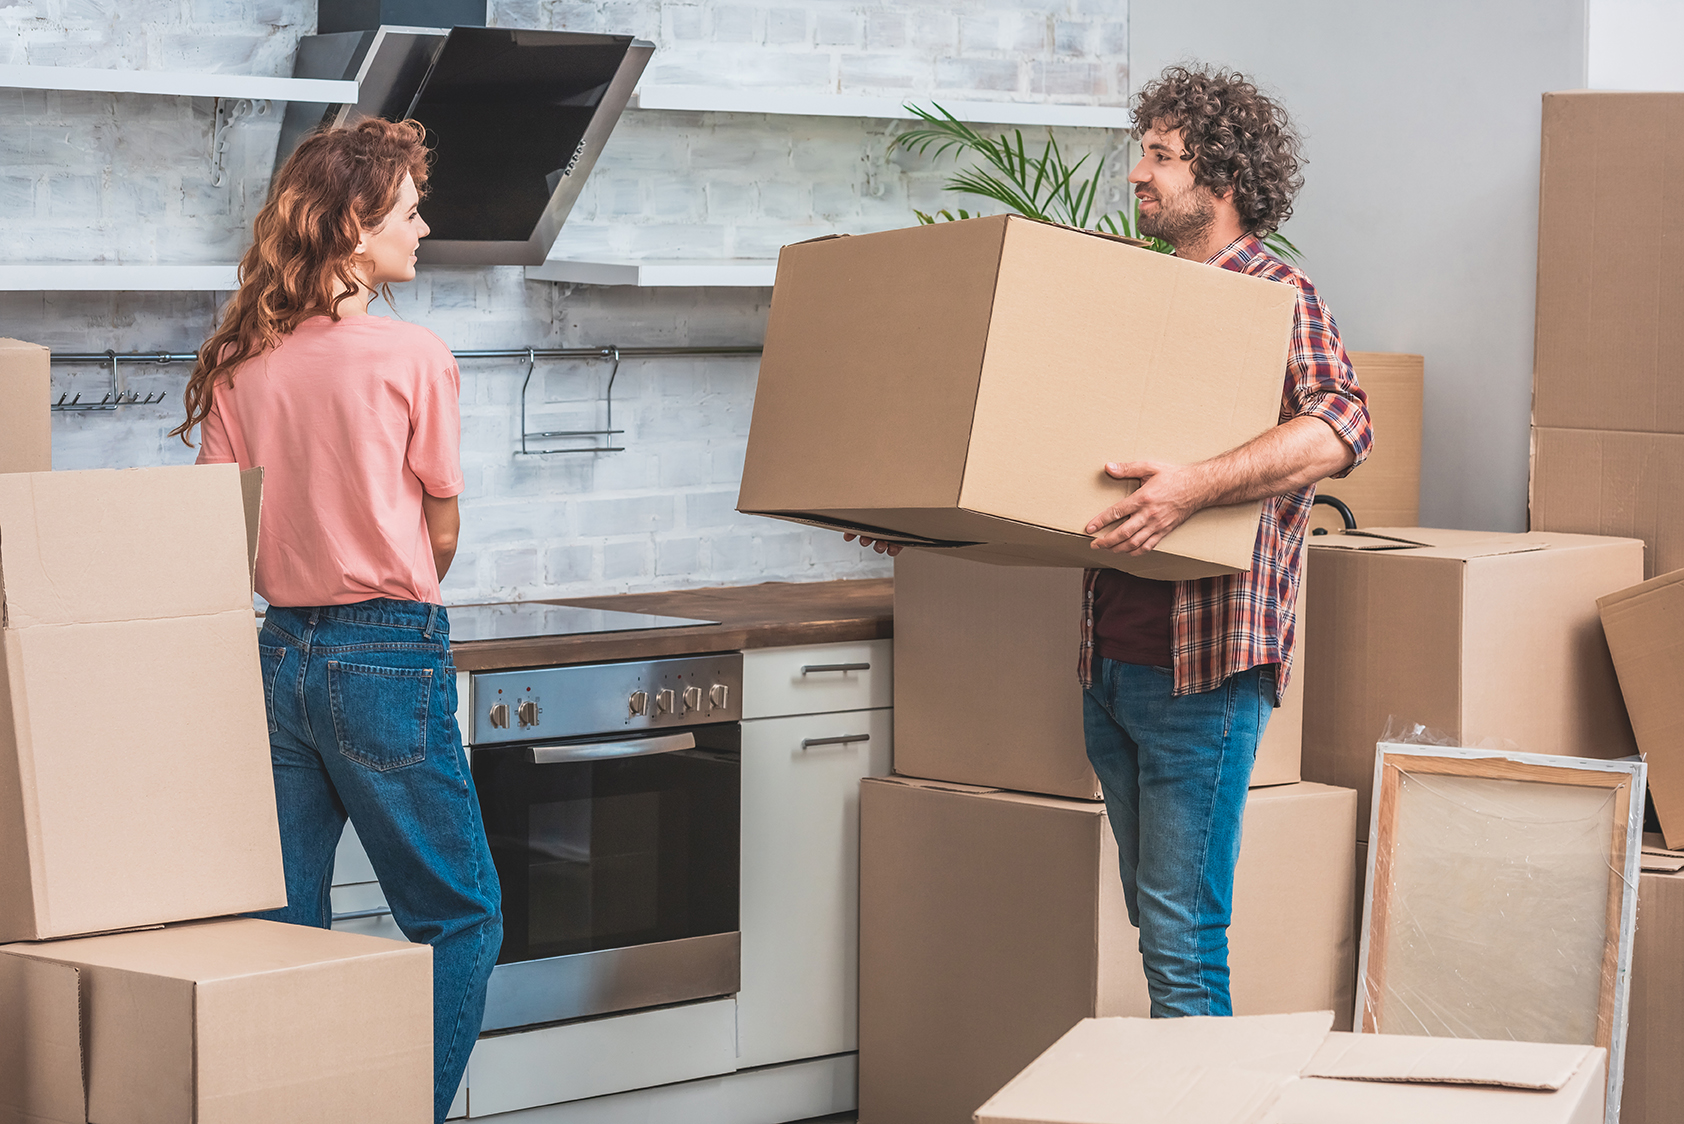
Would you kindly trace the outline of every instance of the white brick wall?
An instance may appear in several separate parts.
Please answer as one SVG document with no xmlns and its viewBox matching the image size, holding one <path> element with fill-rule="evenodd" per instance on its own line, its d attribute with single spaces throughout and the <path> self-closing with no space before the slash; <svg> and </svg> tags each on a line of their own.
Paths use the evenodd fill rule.
<svg viewBox="0 0 1684 1124">
<path fill-rule="evenodd" d="M 626 360 L 614 388 L 618 454 L 518 457 L 518 398 L 525 362 L 463 360 L 464 543 L 444 590 L 450 602 L 888 574 L 888 563 L 833 534 L 734 513 L 757 368 L 752 359 Z M 939 93 L 954 97 L 1121 101 L 1127 16 L 1122 3 L 956 1 L 938 11 L 917 0 L 861 5 L 825 0 L 769 4 L 497 2 L 494 24 L 628 32 L 655 39 L 661 81 L 741 82 L 900 95 Z M 859 232 L 909 225 L 912 208 L 976 205 L 940 189 L 952 166 L 886 149 L 899 124 L 854 119 L 632 111 L 623 118 L 562 235 L 568 254 L 649 257 L 771 257 L 782 244 L 837 230 Z M 12 260 L 183 262 L 230 260 L 242 249 L 265 187 L 278 124 L 273 117 L 238 124 L 225 188 L 210 187 L 211 102 L 195 99 L 0 91 L 0 202 Z M 636 289 L 528 283 L 519 268 L 426 268 L 397 294 L 399 315 L 430 327 L 456 349 L 588 345 L 716 345 L 760 342 L 770 293 L 763 289 Z M 289 0 L 26 0 L 0 7 L 0 61 L 287 73 L 296 38 L 314 29 L 314 4 Z M 41 341 L 61 351 L 194 350 L 215 321 L 216 301 L 207 294 L 0 293 L 0 334 Z M 54 463 L 59 469 L 188 462 L 193 452 L 164 435 L 179 416 L 184 367 L 130 369 L 129 388 L 169 393 L 167 405 L 106 414 L 55 414 Z M 527 402 L 531 429 L 598 427 L 606 363 L 540 363 Z M 1067 130 L 1060 139 L 1112 163 L 1105 199 L 1115 207 L 1125 198 L 1120 135 Z M 104 393 L 104 372 L 54 367 L 54 392 Z"/>
</svg>

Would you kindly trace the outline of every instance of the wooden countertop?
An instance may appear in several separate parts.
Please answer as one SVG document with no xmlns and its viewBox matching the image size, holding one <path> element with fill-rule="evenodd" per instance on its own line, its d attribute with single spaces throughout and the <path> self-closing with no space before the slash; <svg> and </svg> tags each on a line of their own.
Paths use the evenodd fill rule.
<svg viewBox="0 0 1684 1124">
<path fill-rule="evenodd" d="M 451 646 L 455 664 L 463 672 L 587 663 L 711 652 L 889 638 L 893 630 L 893 581 L 888 578 L 707 588 L 550 601 L 546 603 L 717 620 L 717 625 L 589 635 L 461 642 Z"/>
</svg>

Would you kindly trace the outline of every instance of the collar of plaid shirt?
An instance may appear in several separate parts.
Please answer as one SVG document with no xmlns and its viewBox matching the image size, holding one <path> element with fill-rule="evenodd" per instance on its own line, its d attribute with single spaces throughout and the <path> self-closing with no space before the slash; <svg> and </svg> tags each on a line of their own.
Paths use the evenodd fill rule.
<svg viewBox="0 0 1684 1124">
<path fill-rule="evenodd" d="M 1175 697 L 1215 689 L 1232 675 L 1261 664 L 1278 664 L 1277 703 L 1283 697 L 1292 671 L 1297 604 L 1314 486 L 1264 500 L 1251 571 L 1242 574 L 1177 582 L 1170 622 Z M 1206 264 L 1297 286 L 1299 290 L 1284 382 L 1280 423 L 1302 415 L 1320 417 L 1354 451 L 1353 469 L 1365 459 L 1373 442 L 1364 393 L 1358 385 L 1336 325 L 1307 276 L 1269 253 L 1258 238 L 1247 234 L 1224 248 Z M 1095 582 L 1101 570 L 1087 570 L 1078 673 L 1084 689 L 1092 684 Z"/>
</svg>

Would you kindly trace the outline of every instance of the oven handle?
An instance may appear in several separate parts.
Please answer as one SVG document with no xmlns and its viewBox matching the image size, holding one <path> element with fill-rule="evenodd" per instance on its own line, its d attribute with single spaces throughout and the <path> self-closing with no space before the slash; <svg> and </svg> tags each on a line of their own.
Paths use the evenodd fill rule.
<svg viewBox="0 0 1684 1124">
<path fill-rule="evenodd" d="M 696 748 L 694 733 L 681 733 L 655 737 L 618 741 L 552 746 L 536 746 L 531 749 L 533 763 L 537 765 L 584 762 L 665 753 Z"/>
</svg>

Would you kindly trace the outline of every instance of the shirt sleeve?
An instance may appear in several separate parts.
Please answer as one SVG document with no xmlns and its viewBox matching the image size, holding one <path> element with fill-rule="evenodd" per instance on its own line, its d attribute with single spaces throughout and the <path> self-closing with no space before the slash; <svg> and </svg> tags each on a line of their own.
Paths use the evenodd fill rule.
<svg viewBox="0 0 1684 1124">
<path fill-rule="evenodd" d="M 211 408 L 199 427 L 199 450 L 195 463 L 199 465 L 237 463 L 225 422 L 213 396 Z"/>
<path fill-rule="evenodd" d="M 461 494 L 464 484 L 460 463 L 460 374 L 456 363 L 447 353 L 442 360 L 430 363 L 411 408 L 411 434 L 406 456 L 406 464 L 420 481 L 427 495 L 437 498 L 448 498 Z"/>
<path fill-rule="evenodd" d="M 1287 365 L 1287 376 L 1281 421 L 1297 417 L 1315 417 L 1324 421 L 1355 456 L 1351 465 L 1334 475 L 1334 479 L 1346 476 L 1366 459 L 1372 447 L 1372 429 L 1365 394 L 1359 385 L 1334 320 L 1322 304 L 1312 284 L 1300 274 L 1292 278 L 1299 289 Z"/>
</svg>

